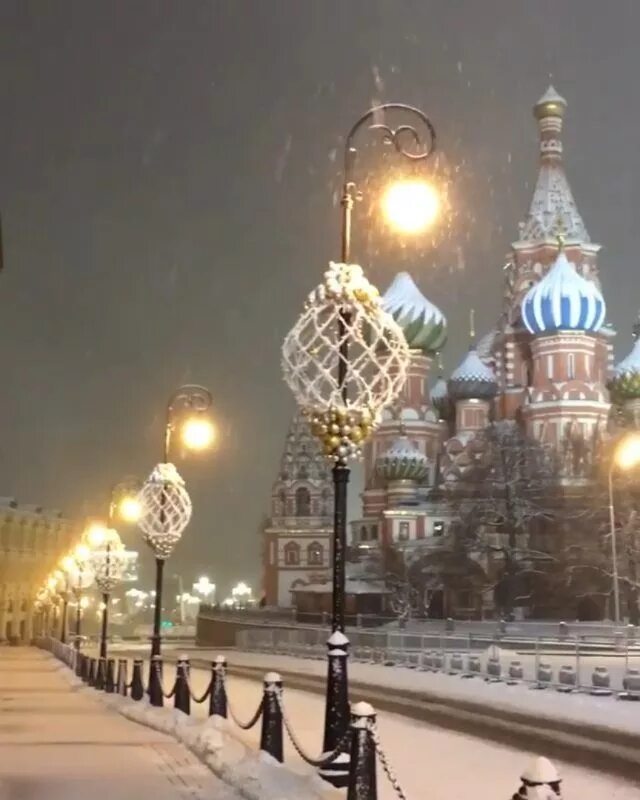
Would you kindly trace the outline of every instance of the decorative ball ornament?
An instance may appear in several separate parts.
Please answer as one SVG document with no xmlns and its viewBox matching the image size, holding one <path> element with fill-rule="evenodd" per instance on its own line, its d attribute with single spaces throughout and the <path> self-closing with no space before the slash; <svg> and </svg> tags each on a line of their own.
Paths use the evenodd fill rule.
<svg viewBox="0 0 640 800">
<path fill-rule="evenodd" d="M 110 593 L 122 581 L 130 562 L 132 553 L 126 550 L 115 531 L 109 531 L 113 536 L 102 547 L 93 549 L 89 558 L 89 563 L 94 575 L 95 582 L 102 593 Z"/>
<path fill-rule="evenodd" d="M 170 463 L 159 463 L 153 470 L 141 490 L 138 496 L 142 511 L 138 524 L 143 533 L 145 541 L 153 550 L 157 558 L 164 560 L 169 558 L 190 520 L 192 513 L 192 504 L 184 482 L 174 465 Z"/>
<path fill-rule="evenodd" d="M 312 433 L 321 441 L 324 454 L 334 462 L 345 464 L 349 458 L 360 458 L 362 453 L 361 447 L 379 421 L 382 410 L 396 399 L 405 382 L 410 358 L 410 352 L 403 331 L 391 315 L 384 310 L 378 291 L 365 277 L 361 266 L 351 264 L 331 263 L 322 283 L 311 292 L 300 317 L 285 339 L 282 349 L 282 365 L 284 378 L 302 411 L 309 419 Z M 344 381 L 339 380 L 339 366 L 344 375 Z"/>
</svg>

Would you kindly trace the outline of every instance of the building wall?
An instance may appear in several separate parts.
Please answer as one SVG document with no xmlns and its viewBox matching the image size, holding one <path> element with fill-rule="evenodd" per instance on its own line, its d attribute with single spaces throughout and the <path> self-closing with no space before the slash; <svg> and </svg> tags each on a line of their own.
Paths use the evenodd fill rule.
<svg viewBox="0 0 640 800">
<path fill-rule="evenodd" d="M 71 545 L 75 537 L 76 527 L 73 522 L 62 517 L 61 512 L 28 505 L 21 505 L 11 498 L 1 498 L 0 503 L 0 641 L 16 637 L 27 641 L 33 636 L 33 607 L 36 593 L 46 577 L 64 553 Z"/>
</svg>

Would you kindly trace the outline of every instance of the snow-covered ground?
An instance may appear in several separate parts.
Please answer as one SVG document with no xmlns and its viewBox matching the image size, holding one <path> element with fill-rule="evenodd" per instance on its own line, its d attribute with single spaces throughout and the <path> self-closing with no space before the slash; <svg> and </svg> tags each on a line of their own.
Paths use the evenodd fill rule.
<svg viewBox="0 0 640 800">
<path fill-rule="evenodd" d="M 105 707 L 97 694 L 71 691 L 57 664 L 42 652 L 4 647 L 0 649 L 0 800 L 86 800 L 90 798 L 116 800 L 240 800 L 239 795 L 222 782 L 182 745 L 165 734 L 137 725 Z"/>
<path fill-rule="evenodd" d="M 640 730 L 640 703 L 622 701 L 612 697 L 595 697 L 584 693 L 560 694 L 553 689 L 533 690 L 527 685 L 510 686 L 505 683 L 489 683 L 479 678 L 468 679 L 441 673 L 422 672 L 399 667 L 388 667 L 353 662 L 348 665 L 351 679 L 389 690 L 404 690 L 429 693 L 442 699 L 465 700 L 482 704 L 488 708 L 524 711 L 540 718 L 542 725 L 545 719 L 562 718 L 581 725 L 585 723 L 638 734 Z M 327 673 L 325 661 L 259 653 L 247 653 L 231 650 L 225 653 L 230 664 L 244 665 L 265 670 L 281 670 L 323 676 Z M 214 658 L 220 651 L 192 650 L 183 649 L 194 657 L 205 660 Z"/>
<path fill-rule="evenodd" d="M 382 744 L 409 800 L 427 797 L 431 800 L 493 800 L 511 797 L 519 785 L 518 778 L 525 765 L 536 755 L 546 755 L 555 761 L 553 753 L 533 753 L 498 745 L 476 737 L 447 731 L 393 714 L 381 713 L 378 720 Z M 579 767 L 557 762 L 564 779 L 564 797 L 568 800 L 637 800 L 640 796 L 640 783 L 634 784 Z M 317 695 L 295 690 L 284 690 L 287 711 L 299 739 L 306 750 L 317 756 L 320 750 L 324 712 L 323 699 Z M 229 699 L 236 715 L 244 719 L 249 719 L 260 701 L 261 686 L 258 682 L 229 676 L 228 681 Z M 309 770 L 288 741 L 285 748 L 285 761 L 298 771 Z M 210 676 L 205 670 L 194 669 L 192 673 L 192 688 L 196 694 L 203 691 Z M 379 771 L 379 800 L 395 800 L 396 796 L 385 776 Z M 259 726 L 245 734 L 236 727 L 234 733 L 254 748 L 258 746 L 259 730 Z M 253 661 L 265 667 L 264 656 L 230 653 L 228 658 L 236 663 Z M 206 715 L 206 706 L 194 706 L 191 714 L 198 716 Z M 302 662 L 314 670 L 325 666 L 311 662 Z M 396 670 L 378 668 L 389 678 Z M 495 691 L 501 687 L 491 685 L 486 691 Z M 412 678 L 418 677 L 412 673 L 407 673 Z M 559 697 L 554 692 L 553 701 Z"/>
</svg>

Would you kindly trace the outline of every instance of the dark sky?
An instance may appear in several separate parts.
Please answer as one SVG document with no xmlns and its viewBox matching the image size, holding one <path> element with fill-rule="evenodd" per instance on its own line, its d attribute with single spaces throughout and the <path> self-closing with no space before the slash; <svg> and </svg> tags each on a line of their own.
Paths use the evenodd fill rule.
<svg viewBox="0 0 640 800">
<path fill-rule="evenodd" d="M 360 235 L 357 257 L 383 289 L 398 268 L 410 268 L 424 292 L 449 316 L 451 332 L 445 360 L 451 369 L 465 348 L 468 307 L 475 305 L 480 332 L 493 322 L 499 307 L 504 256 L 529 202 L 537 162 L 536 131 L 530 108 L 551 81 L 569 102 L 565 131 L 566 163 L 576 199 L 593 239 L 604 245 L 600 263 L 610 318 L 619 329 L 618 352 L 625 350 L 640 298 L 637 285 L 640 103 L 638 98 L 640 6 L 635 0 L 536 0 L 222 0 L 166 2 L 111 0 L 4 0 L 0 5 L 0 195 L 5 241 L 5 271 L 0 277 L 1 448 L 0 493 L 63 508 L 70 515 L 101 513 L 111 482 L 128 473 L 146 474 L 161 454 L 163 408 L 170 392 L 183 381 L 202 382 L 212 390 L 222 437 L 216 453 L 181 463 L 197 511 L 172 564 L 188 577 L 206 569 L 222 583 L 258 575 L 259 541 L 255 532 L 267 504 L 293 402 L 280 378 L 279 345 L 329 261 L 337 256 L 338 216 L 334 205 L 341 167 L 335 153 L 348 127 L 372 102 L 396 100 L 417 104 L 432 117 L 452 176 L 451 213 L 431 242 L 396 242 Z M 360 232 L 373 218 L 365 202 L 359 212 Z"/>
</svg>

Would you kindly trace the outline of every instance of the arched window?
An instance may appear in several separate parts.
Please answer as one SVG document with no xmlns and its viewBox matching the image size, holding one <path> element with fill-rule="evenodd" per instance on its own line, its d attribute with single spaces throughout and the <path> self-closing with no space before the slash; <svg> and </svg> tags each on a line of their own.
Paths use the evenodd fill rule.
<svg viewBox="0 0 640 800">
<path fill-rule="evenodd" d="M 324 547 L 318 542 L 313 541 L 307 548 L 307 561 L 309 566 L 322 566 L 324 559 Z"/>
<path fill-rule="evenodd" d="M 306 517 L 311 515 L 311 499 L 309 490 L 303 487 L 301 487 L 296 490 L 295 496 L 296 504 L 296 516 Z"/>
<path fill-rule="evenodd" d="M 284 489 L 281 489 L 278 494 L 279 506 L 279 513 L 286 516 L 286 493 Z"/>
<path fill-rule="evenodd" d="M 288 542 L 284 547 L 284 563 L 289 566 L 298 565 L 300 561 L 300 546 L 295 542 Z"/>
<path fill-rule="evenodd" d="M 360 530 L 360 541 L 366 541 L 368 538 L 368 532 L 367 527 L 363 525 Z"/>
<path fill-rule="evenodd" d="M 298 479 L 303 480 L 307 480 L 308 478 L 308 470 L 306 465 L 300 465 L 299 469 L 298 470 Z"/>
</svg>

